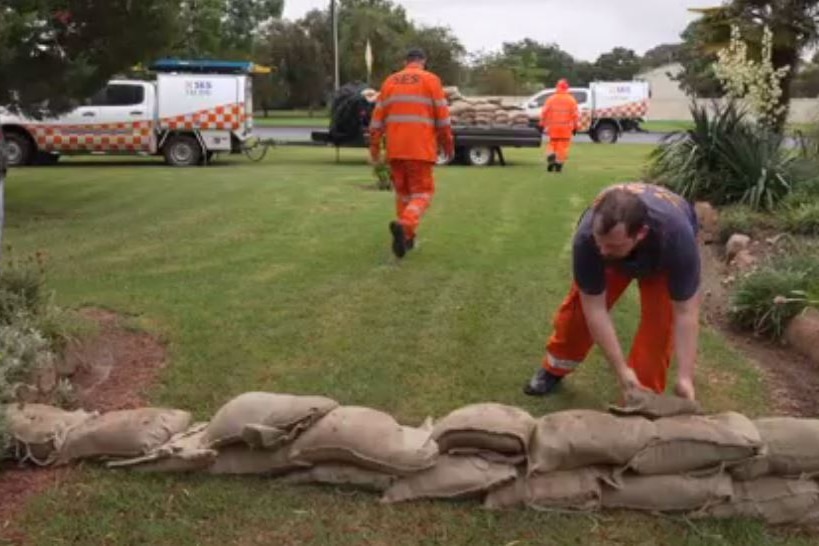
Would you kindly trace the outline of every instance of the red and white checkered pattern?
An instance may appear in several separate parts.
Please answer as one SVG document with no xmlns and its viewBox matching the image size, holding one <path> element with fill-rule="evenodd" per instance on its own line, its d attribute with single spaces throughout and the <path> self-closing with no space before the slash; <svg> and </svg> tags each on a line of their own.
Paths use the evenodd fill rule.
<svg viewBox="0 0 819 546">
<path fill-rule="evenodd" d="M 188 114 L 160 119 L 160 125 L 161 129 L 178 130 L 228 130 L 232 131 L 240 129 L 246 120 L 244 105 L 240 103 L 221 106 Z"/>
<path fill-rule="evenodd" d="M 601 118 L 618 119 L 629 119 L 645 117 L 648 111 L 648 101 L 639 101 L 610 108 L 603 108 L 595 110 L 583 110 L 580 114 L 580 131 L 589 131 L 593 121 Z"/>
<path fill-rule="evenodd" d="M 99 151 L 103 152 L 114 151 L 130 152 L 141 151 L 150 151 L 153 143 L 152 125 L 150 121 L 125 123 L 75 125 L 45 124 L 37 124 L 25 125 L 28 130 L 41 150 L 59 152 L 82 151 Z"/>
</svg>

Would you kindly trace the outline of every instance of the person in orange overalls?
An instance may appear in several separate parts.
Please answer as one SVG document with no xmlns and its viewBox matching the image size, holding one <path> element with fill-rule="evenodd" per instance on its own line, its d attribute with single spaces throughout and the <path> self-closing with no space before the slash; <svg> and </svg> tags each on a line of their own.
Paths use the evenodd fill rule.
<svg viewBox="0 0 819 546">
<path fill-rule="evenodd" d="M 596 343 L 614 370 L 623 391 L 640 388 L 660 393 L 664 391 L 672 353 L 676 353 L 678 368 L 676 394 L 687 399 L 695 399 L 694 375 L 699 329 L 699 313 L 700 259 L 697 242 L 698 220 L 693 206 L 683 198 L 663 187 L 647 184 L 634 183 L 614 186 L 605 190 L 582 216 L 573 241 L 573 262 L 574 280 L 569 294 L 556 314 L 553 330 L 542 365 L 524 388 L 526 395 L 541 396 L 551 393 L 567 375 L 575 371 Z M 609 311 L 635 277 L 640 285 L 641 319 L 628 362 L 624 357 Z"/>
<path fill-rule="evenodd" d="M 405 69 L 389 76 L 383 84 L 370 124 L 370 149 L 372 162 L 377 165 L 382 163 L 381 153 L 382 139 L 386 136 L 386 154 L 392 174 L 396 197 L 397 220 L 390 222 L 389 229 L 393 239 L 392 250 L 399 259 L 415 247 L 415 237 L 421 218 L 429 207 L 435 191 L 433 169 L 441 148 L 448 157 L 454 156 L 454 144 L 448 103 L 439 77 L 425 70 L 426 56 L 421 49 L 411 49 L 407 55 Z"/>
<path fill-rule="evenodd" d="M 541 116 L 541 127 L 548 133 L 549 141 L 548 171 L 562 172 L 563 165 L 567 160 L 573 137 L 578 128 L 579 118 L 578 104 L 574 96 L 569 93 L 569 82 L 562 78 L 557 84 L 556 92 L 545 102 Z"/>
</svg>

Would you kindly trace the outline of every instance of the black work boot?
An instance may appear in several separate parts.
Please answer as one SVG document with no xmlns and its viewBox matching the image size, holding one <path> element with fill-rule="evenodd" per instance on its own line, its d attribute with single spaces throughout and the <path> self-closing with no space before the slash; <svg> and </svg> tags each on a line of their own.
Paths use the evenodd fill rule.
<svg viewBox="0 0 819 546">
<path fill-rule="evenodd" d="M 405 245 L 406 251 L 410 251 L 414 250 L 415 246 L 415 238 L 413 237 L 414 238 L 407 239 Z"/>
<path fill-rule="evenodd" d="M 397 258 L 402 258 L 406 255 L 407 249 L 407 242 L 403 226 L 398 221 L 392 221 L 389 225 L 389 229 L 393 237 L 392 250 Z"/>
<path fill-rule="evenodd" d="M 547 158 L 548 166 L 547 168 L 548 172 L 552 172 L 555 168 L 556 164 L 556 155 L 554 154 L 550 154 Z"/>
<path fill-rule="evenodd" d="M 563 164 L 561 163 L 555 163 L 554 167 L 556 172 L 559 173 L 561 173 L 563 169 Z"/>
<path fill-rule="evenodd" d="M 563 377 L 552 374 L 545 369 L 541 367 L 524 387 L 524 394 L 531 396 L 545 396 L 552 393 L 556 389 L 563 379 Z"/>
</svg>

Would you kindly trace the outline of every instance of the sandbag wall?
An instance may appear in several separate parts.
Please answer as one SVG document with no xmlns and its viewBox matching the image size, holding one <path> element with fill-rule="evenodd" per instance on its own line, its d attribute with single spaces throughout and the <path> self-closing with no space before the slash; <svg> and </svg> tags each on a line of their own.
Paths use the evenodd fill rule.
<svg viewBox="0 0 819 546">
<path fill-rule="evenodd" d="M 463 97 L 457 87 L 446 87 L 445 92 L 449 104 L 452 124 L 462 126 L 499 127 L 529 127 L 530 121 L 526 111 L 517 106 L 503 104 L 501 99 L 483 99 Z"/>
<path fill-rule="evenodd" d="M 591 511 L 617 509 L 677 513 L 706 518 L 751 517 L 773 524 L 814 524 L 819 522 L 819 486 L 813 478 L 819 474 L 819 420 L 787 418 L 751 420 L 735 412 L 703 416 L 695 404 L 641 392 L 630 395 L 625 407 L 611 408 L 608 413 L 586 410 L 556 412 L 536 419 L 522 409 L 491 403 L 471 405 L 456 410 L 434 423 L 431 419 L 417 427 L 403 426 L 388 414 L 371 408 L 344 406 L 326 397 L 250 392 L 228 401 L 209 422 L 193 423 L 190 412 L 152 407 L 106 413 L 70 412 L 35 404 L 2 407 L 16 444 L 15 457 L 22 463 L 60 465 L 82 460 L 103 461 L 108 467 L 143 472 L 198 472 L 216 475 L 261 475 L 296 484 L 324 484 L 365 489 L 378 493 L 385 504 L 423 499 L 472 499 L 488 509 L 529 508 L 544 511 Z"/>
</svg>

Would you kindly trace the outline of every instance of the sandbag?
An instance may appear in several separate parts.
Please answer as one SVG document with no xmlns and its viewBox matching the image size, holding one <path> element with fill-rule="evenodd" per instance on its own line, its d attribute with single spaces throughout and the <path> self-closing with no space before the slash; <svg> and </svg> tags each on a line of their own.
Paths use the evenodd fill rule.
<svg viewBox="0 0 819 546">
<path fill-rule="evenodd" d="M 639 452 L 628 464 L 629 468 L 642 475 L 661 475 L 683 473 L 715 467 L 750 459 L 755 456 L 762 446 L 762 442 L 755 426 L 749 419 L 737 413 L 730 412 L 713 416 L 682 416 L 656 420 L 657 437 L 644 449 Z"/>
<path fill-rule="evenodd" d="M 732 481 L 729 476 L 723 473 L 718 473 L 708 477 L 696 477 L 680 475 L 660 476 L 622 476 L 615 487 L 609 482 L 602 487 L 602 507 L 664 512 L 695 511 L 730 500 L 733 493 Z"/>
<path fill-rule="evenodd" d="M 588 410 L 571 410 L 547 415 L 537 420 L 529 451 L 529 473 L 545 473 L 557 470 L 566 470 L 596 465 L 622 465 L 628 462 L 655 437 L 655 428 L 653 422 L 640 417 L 617 417 L 605 413 Z"/>
<path fill-rule="evenodd" d="M 514 455 L 508 455 L 494 451 L 485 450 L 473 448 L 457 448 L 449 450 L 448 454 L 456 456 L 474 456 L 479 457 L 487 461 L 497 463 L 515 466 L 521 465 L 525 463 L 527 459 L 525 453 Z"/>
<path fill-rule="evenodd" d="M 134 457 L 147 454 L 167 442 L 175 435 L 186 430 L 190 426 L 192 418 L 190 413 L 181 410 L 158 408 L 143 408 L 139 409 L 115 411 L 96 416 L 69 430 L 63 443 L 59 448 L 58 462 L 65 463 L 74 460 L 89 458 Z"/>
<path fill-rule="evenodd" d="M 166 443 L 145 456 L 108 462 L 106 466 L 110 468 L 125 468 L 133 471 L 149 473 L 179 473 L 201 471 L 212 465 L 217 456 L 217 451 L 201 447 L 201 441 L 208 423 L 197 423 L 184 432 L 174 436 Z"/>
<path fill-rule="evenodd" d="M 68 430 L 80 425 L 98 414 L 79 410 L 70 412 L 51 406 L 39 404 L 9 404 L 2 407 L 8 432 L 15 441 L 17 450 L 16 458 L 20 463 L 31 462 L 40 466 L 50 465 L 56 458 L 58 448 L 63 442 Z"/>
<path fill-rule="evenodd" d="M 525 487 L 525 501 L 527 506 L 534 509 L 544 511 L 562 510 L 583 511 L 591 511 L 599 509 L 602 495 L 602 482 L 609 480 L 608 471 L 601 468 L 588 467 L 576 470 L 552 472 L 543 474 L 535 474 L 527 477 Z"/>
<path fill-rule="evenodd" d="M 337 402 L 329 398 L 318 396 L 304 396 L 259 392 L 249 392 L 238 396 L 225 404 L 214 416 L 210 423 L 203 439 L 204 445 L 215 448 L 241 442 L 243 429 L 248 425 L 260 425 L 270 428 L 281 429 L 278 445 L 282 445 L 293 440 L 302 431 L 326 414 L 339 406 Z M 265 447 L 271 448 L 276 447 L 271 443 Z"/>
<path fill-rule="evenodd" d="M 483 507 L 489 510 L 501 510 L 517 508 L 521 508 L 525 506 L 527 499 L 527 481 L 525 475 L 518 475 L 515 479 L 490 491 L 486 496 L 484 502 Z"/>
<path fill-rule="evenodd" d="M 755 419 L 754 424 L 765 447 L 758 457 L 732 468 L 731 473 L 736 479 L 749 480 L 768 475 L 774 475 L 784 477 L 798 477 L 804 475 L 813 475 L 819 473 L 819 420 L 791 418 L 784 418 Z"/>
<path fill-rule="evenodd" d="M 517 478 L 517 472 L 514 466 L 490 462 L 480 457 L 462 457 L 442 455 L 433 467 L 404 478 L 398 481 L 388 489 L 382 498 L 383 503 L 392 503 L 429 498 L 453 499 L 477 495 Z"/>
<path fill-rule="evenodd" d="M 251 448 L 240 444 L 236 444 L 219 449 L 216 459 L 207 469 L 208 473 L 214 475 L 244 475 L 281 476 L 297 470 L 302 470 L 309 468 L 309 464 L 292 460 L 287 447 L 271 451 Z"/>
<path fill-rule="evenodd" d="M 702 414 L 702 409 L 698 402 L 671 395 L 662 395 L 642 389 L 633 389 L 626 393 L 624 404 L 610 406 L 609 411 L 616 415 L 627 416 L 636 415 L 652 419 L 685 415 L 697 415 Z"/>
<path fill-rule="evenodd" d="M 819 486 L 814 480 L 795 480 L 776 477 L 765 477 L 754 481 L 734 481 L 733 486 L 733 496 L 729 502 L 708 508 L 698 515 L 716 518 L 737 518 L 741 517 L 759 519 L 771 525 L 808 523 L 815 520 L 819 514 Z"/>
<path fill-rule="evenodd" d="M 424 470 L 433 466 L 438 454 L 438 448 L 430 429 L 403 427 L 388 414 L 369 408 L 347 406 L 334 409 L 297 439 L 292 446 L 291 456 L 298 461 L 314 464 L 325 463 L 347 463 L 374 470 L 404 475 Z"/>
<path fill-rule="evenodd" d="M 437 443 L 441 453 L 447 453 L 453 450 L 464 449 L 484 450 L 507 455 L 520 455 L 527 451 L 530 437 L 535 424 L 534 418 L 522 409 L 493 403 L 469 405 L 454 411 L 436 423 L 433 432 L 433 437 Z"/>
<path fill-rule="evenodd" d="M 350 487 L 380 493 L 385 491 L 396 481 L 396 476 L 381 472 L 365 469 L 350 465 L 340 464 L 323 464 L 308 469 L 294 472 L 282 478 L 282 483 L 295 484 L 318 484 Z"/>
</svg>

